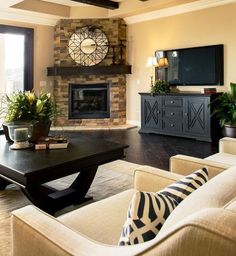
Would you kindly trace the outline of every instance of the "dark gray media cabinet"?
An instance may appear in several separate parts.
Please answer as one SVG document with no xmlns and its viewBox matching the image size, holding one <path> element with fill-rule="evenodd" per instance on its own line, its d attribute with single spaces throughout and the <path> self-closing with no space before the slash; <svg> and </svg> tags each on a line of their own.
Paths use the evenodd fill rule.
<svg viewBox="0 0 236 256">
<path fill-rule="evenodd" d="M 154 96 L 150 95 L 150 93 L 139 93 L 141 96 L 141 128 L 138 132 L 145 133 L 154 133 L 158 134 L 178 136 L 195 139 L 203 141 L 209 141 L 209 142 L 218 140 L 221 136 L 221 129 L 219 125 L 219 121 L 211 116 L 211 108 L 209 105 L 214 99 L 220 95 L 220 93 L 212 94 L 190 93 L 174 93 L 158 94 Z"/>
</svg>

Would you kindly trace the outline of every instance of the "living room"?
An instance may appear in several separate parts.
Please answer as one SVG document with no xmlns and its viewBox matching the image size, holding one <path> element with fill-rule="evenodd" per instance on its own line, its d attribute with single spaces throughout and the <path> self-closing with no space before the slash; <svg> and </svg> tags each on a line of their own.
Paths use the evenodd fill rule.
<svg viewBox="0 0 236 256">
<path fill-rule="evenodd" d="M 23 1 L 11 0 L 0 4 L 0 25 L 34 29 L 33 50 L 33 87 L 36 93 L 42 90 L 56 95 L 56 100 L 60 103 L 65 114 L 54 123 L 54 132 L 72 133 L 72 140 L 81 135 L 91 137 L 95 141 L 98 137 L 129 145 L 128 150 L 124 147 L 112 155 L 111 159 L 119 159 L 125 151 L 126 158 L 109 163 L 103 158 L 104 165 L 98 168 L 99 178 L 94 180 L 96 187 L 91 186 L 92 194 L 97 202 L 104 198 L 102 187 L 106 197 L 133 187 L 133 169 L 139 169 L 135 173 L 135 189 L 143 191 L 157 191 L 207 165 L 210 179 L 234 164 L 235 145 L 233 141 L 225 139 L 218 145 L 220 133 L 216 143 L 207 140 L 197 141 L 187 136 L 164 136 L 160 134 L 139 134 L 141 123 L 141 93 L 149 93 L 151 88 L 150 77 L 150 68 L 146 67 L 147 59 L 154 56 L 156 51 L 216 45 L 223 45 L 224 81 L 222 85 L 212 85 L 218 93 L 230 91 L 230 83 L 236 83 L 236 77 L 234 60 L 236 56 L 235 45 L 236 36 L 234 32 L 236 3 L 232 0 L 219 1 L 215 0 L 199 1 L 182 0 L 176 1 L 130 1 L 114 1 L 119 3 L 119 8 L 112 10 L 95 6 L 74 1 L 44 0 L 31 0 Z M 172 216 L 158 237 L 139 245 L 140 247 L 121 248 L 104 246 L 98 243 L 114 245 L 118 244 L 120 232 L 124 223 L 124 218 L 117 213 L 117 209 L 107 210 L 107 206 L 113 203 L 112 198 L 101 206 L 96 203 L 98 219 L 103 215 L 105 220 L 96 221 L 92 217 L 93 207 L 82 207 L 78 213 L 69 207 L 67 216 L 64 211 L 58 221 L 66 224 L 67 228 L 57 226 L 52 218 L 38 212 L 33 208 L 26 208 L 12 217 L 13 233 L 10 232 L 9 209 L 14 210 L 29 204 L 28 200 L 22 195 L 17 194 L 14 186 L 2 191 L 5 200 L 3 204 L 8 210 L 3 217 L 7 219 L 1 232 L 1 237 L 7 236 L 8 242 L 2 240 L 1 255 L 9 255 L 12 248 L 12 255 L 144 255 L 234 255 L 236 251 L 235 244 L 235 188 L 233 170 L 228 177 L 222 177 L 227 185 L 223 186 L 218 179 L 212 186 L 211 198 L 203 188 L 202 196 L 207 198 L 203 204 L 196 194 L 194 198 L 199 206 L 195 211 L 205 207 L 209 204 L 211 208 L 230 211 L 225 223 L 214 229 L 214 225 L 209 219 L 221 219 L 225 213 L 206 211 L 189 225 L 204 227 L 204 216 L 208 216 L 205 226 L 213 226 L 207 234 L 194 229 L 182 234 L 183 248 L 171 242 L 171 234 L 186 224 L 177 222 L 176 229 L 168 230 L 168 226 L 177 221 Z M 48 75 L 48 68 L 54 68 L 61 65 L 79 67 L 69 54 L 64 52 L 69 44 L 63 44 L 64 36 L 71 36 L 73 32 L 73 24 L 77 22 L 84 25 L 75 25 L 80 28 L 86 26 L 86 18 L 89 22 L 96 21 L 89 26 L 98 26 L 107 37 L 110 43 L 107 55 L 99 56 L 101 62 L 92 67 L 115 64 L 130 67 L 132 71 L 125 69 L 124 73 L 111 75 L 93 73 L 87 80 L 79 75 L 73 80 L 74 75 L 65 75 L 62 80 L 59 75 Z M 96 120 L 68 119 L 67 89 L 69 84 L 80 84 L 103 83 L 109 81 L 115 102 L 110 104 L 111 117 Z M 118 197 L 117 205 L 121 212 L 126 212 L 134 192 Z M 198 93 L 207 86 L 177 86 L 176 90 L 180 94 L 185 92 Z M 177 210 L 178 220 L 192 210 L 192 202 L 187 198 L 182 204 L 186 204 L 186 210 Z M 194 239 L 191 232 L 200 232 L 200 236 L 213 241 L 212 245 Z M 35 195 L 40 191 L 23 190 L 31 201 L 38 200 Z M 113 25 L 98 23 L 102 19 L 113 21 Z M 56 157 L 61 159 L 66 156 L 59 149 Z M 73 217 L 82 226 L 74 228 Z M 56 185 L 67 185 L 72 180 L 66 180 Z M 60 54 L 58 52 L 58 40 L 62 42 Z M 15 153 L 12 159 L 16 162 L 20 160 Z M 156 168 L 171 170 L 166 174 Z M 31 237 L 32 247 L 29 246 L 28 233 Z M 13 167 L 19 168 L 23 165 L 19 162 Z M 228 190 L 225 197 L 221 194 L 224 189 Z M 73 234 L 73 228 L 79 233 L 78 237 Z M 124 25 L 126 31 L 125 36 L 121 33 Z M 205 249 L 196 248 L 199 242 Z M 108 26 L 117 26 L 117 31 L 113 30 Z M 105 4 L 113 1 L 95 1 Z M 145 177 L 144 172 L 149 172 L 150 177 Z M 179 240 L 179 233 L 172 239 Z M 61 236 L 57 239 L 53 233 L 57 233 Z M 63 25 L 71 23 L 70 29 Z M 37 230 L 40 235 L 34 234 L 33 229 Z M 113 227 L 118 234 L 113 236 Z M 96 232 L 90 227 L 96 225 Z M 162 178 L 158 180 L 153 173 Z M 95 157 L 93 162 L 100 163 Z M 95 144 L 94 148 L 103 148 Z M 108 226 L 102 231 L 102 225 Z M 162 243 L 168 237 L 168 243 Z M 141 166 L 148 165 L 147 170 Z M 43 239 L 52 236 L 51 240 Z M 71 173 L 65 171 L 64 176 Z M 219 233 L 225 234 L 219 238 Z M 56 29 L 60 27 L 60 34 Z M 74 246 L 81 243 L 81 247 Z M 60 95 L 57 94 L 61 87 Z M 125 204 L 120 204 L 123 199 Z M 58 39 L 58 33 L 62 38 Z M 27 228 L 27 224 L 33 228 Z M 10 239 L 14 245 L 10 245 Z M 107 170 L 111 171 L 108 176 Z M 192 237 L 187 240 L 186 236 Z M 89 220 L 85 221 L 87 215 Z M 173 156 L 183 154 L 178 157 Z"/>
</svg>

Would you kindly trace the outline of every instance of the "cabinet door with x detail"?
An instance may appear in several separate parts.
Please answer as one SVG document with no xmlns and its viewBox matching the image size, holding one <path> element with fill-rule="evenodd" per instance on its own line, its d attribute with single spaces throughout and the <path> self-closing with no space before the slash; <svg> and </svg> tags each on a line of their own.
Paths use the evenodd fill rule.
<svg viewBox="0 0 236 256">
<path fill-rule="evenodd" d="M 146 95 L 145 97 L 142 97 L 142 103 L 141 101 L 142 107 L 141 106 L 142 112 L 142 127 L 145 128 L 153 129 L 158 130 L 156 129 L 161 129 L 161 123 L 162 118 L 161 105 L 162 97 L 160 96 L 150 96 Z"/>
<path fill-rule="evenodd" d="M 210 120 L 209 115 L 210 117 L 209 99 L 208 97 L 186 97 L 184 100 L 184 129 L 186 133 L 191 133 L 192 135 L 209 136 L 210 136 Z"/>
</svg>

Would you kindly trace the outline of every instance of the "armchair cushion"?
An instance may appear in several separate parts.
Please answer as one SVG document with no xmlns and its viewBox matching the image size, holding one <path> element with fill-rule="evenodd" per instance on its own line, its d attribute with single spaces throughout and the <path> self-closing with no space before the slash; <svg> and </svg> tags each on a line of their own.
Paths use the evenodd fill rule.
<svg viewBox="0 0 236 256">
<path fill-rule="evenodd" d="M 139 192 L 135 193 L 129 206 L 127 214 L 127 218 L 124 225 L 119 242 L 119 245 L 127 245 L 136 244 L 148 241 L 154 238 L 160 230 L 165 221 L 178 204 L 183 200 L 190 194 L 199 187 L 208 181 L 208 173 L 206 168 L 204 168 L 194 172 L 194 173 L 183 178 L 177 182 L 156 193 L 150 192 Z"/>
</svg>

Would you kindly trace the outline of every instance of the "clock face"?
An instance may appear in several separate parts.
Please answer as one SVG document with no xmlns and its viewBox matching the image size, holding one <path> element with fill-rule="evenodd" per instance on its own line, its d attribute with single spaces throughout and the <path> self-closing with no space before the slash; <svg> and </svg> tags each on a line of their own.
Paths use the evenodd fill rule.
<svg viewBox="0 0 236 256">
<path fill-rule="evenodd" d="M 77 63 L 84 66 L 92 66 L 97 64 L 101 62 L 106 56 L 108 52 L 108 47 L 109 45 L 108 40 L 104 32 L 99 29 L 95 27 L 84 27 L 77 29 L 75 33 L 74 32 L 70 38 L 68 46 L 69 53 L 72 59 Z"/>
</svg>

